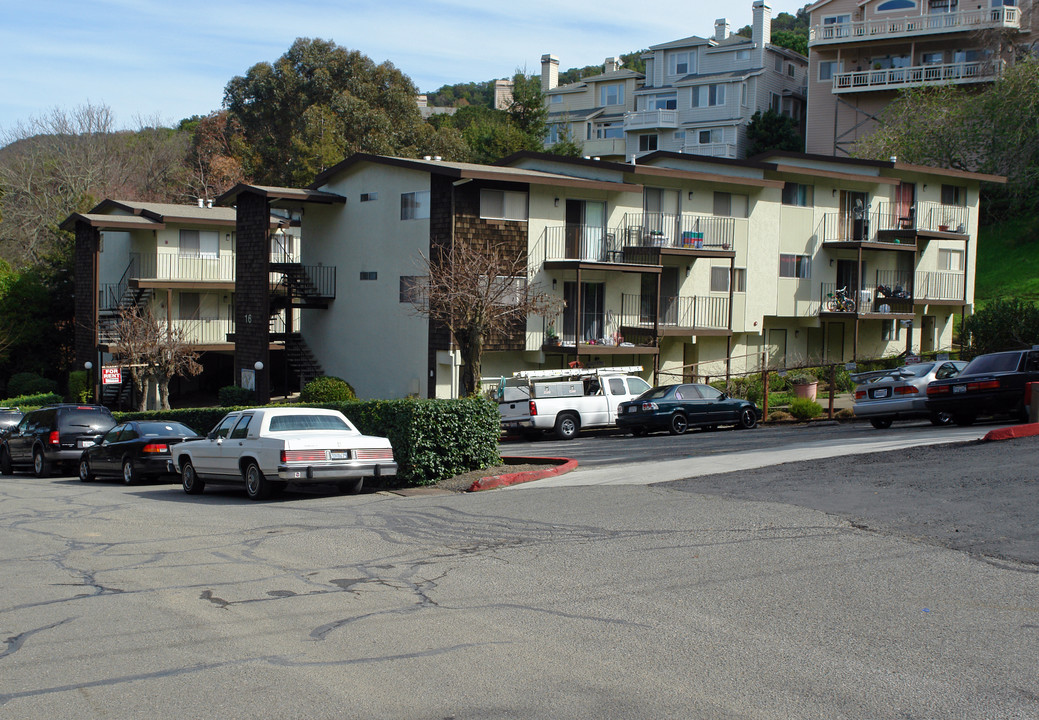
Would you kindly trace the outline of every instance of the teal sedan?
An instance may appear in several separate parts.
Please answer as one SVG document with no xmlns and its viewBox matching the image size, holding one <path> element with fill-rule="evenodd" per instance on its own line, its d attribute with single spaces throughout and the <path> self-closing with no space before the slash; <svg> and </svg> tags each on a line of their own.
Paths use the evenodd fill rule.
<svg viewBox="0 0 1039 720">
<path fill-rule="evenodd" d="M 721 425 L 729 425 L 744 429 L 754 428 L 762 416 L 761 410 L 752 402 L 730 396 L 709 385 L 690 383 L 653 387 L 634 400 L 621 403 L 618 407 L 617 425 L 635 435 L 643 435 L 654 430 L 666 430 L 675 435 L 682 435 L 692 426 L 712 428 Z"/>
</svg>

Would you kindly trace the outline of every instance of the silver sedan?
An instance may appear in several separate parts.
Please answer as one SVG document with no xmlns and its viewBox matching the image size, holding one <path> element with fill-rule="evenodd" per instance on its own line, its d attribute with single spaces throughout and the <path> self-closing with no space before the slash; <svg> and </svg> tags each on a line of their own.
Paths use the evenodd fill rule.
<svg viewBox="0 0 1039 720">
<path fill-rule="evenodd" d="M 928 417 L 934 425 L 950 424 L 951 418 L 945 413 L 932 413 L 926 409 L 926 387 L 931 381 L 954 377 L 966 366 L 966 362 L 949 360 L 905 365 L 891 370 L 857 374 L 851 377 L 857 384 L 853 409 L 856 416 L 867 418 L 876 429 L 886 429 L 897 419 Z"/>
</svg>

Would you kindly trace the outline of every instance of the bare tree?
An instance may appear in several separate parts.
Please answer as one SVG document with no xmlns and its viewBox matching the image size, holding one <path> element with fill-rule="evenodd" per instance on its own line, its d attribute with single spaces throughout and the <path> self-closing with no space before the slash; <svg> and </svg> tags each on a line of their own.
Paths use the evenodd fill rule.
<svg viewBox="0 0 1039 720">
<path fill-rule="evenodd" d="M 422 257 L 427 282 L 422 288 L 425 297 L 413 298 L 418 313 L 447 328 L 461 355 L 462 363 L 462 394 L 470 395 L 478 391 L 482 356 L 486 343 L 493 338 L 506 338 L 516 333 L 524 333 L 526 320 L 531 315 L 548 315 L 557 313 L 561 303 L 559 299 L 529 283 L 526 254 L 517 254 L 500 245 L 458 242 L 449 248 L 435 248 L 429 257 Z"/>
<path fill-rule="evenodd" d="M 184 339 L 182 329 L 178 327 L 171 327 L 157 319 L 148 308 L 131 307 L 122 310 L 115 329 L 119 339 L 115 355 L 120 364 L 128 368 L 138 399 L 138 411 L 147 409 L 147 389 L 149 381 L 154 381 L 158 387 L 161 409 L 169 409 L 168 389 L 170 380 L 175 376 L 198 375 L 203 369 L 198 360 L 199 354 L 191 349 Z"/>
</svg>

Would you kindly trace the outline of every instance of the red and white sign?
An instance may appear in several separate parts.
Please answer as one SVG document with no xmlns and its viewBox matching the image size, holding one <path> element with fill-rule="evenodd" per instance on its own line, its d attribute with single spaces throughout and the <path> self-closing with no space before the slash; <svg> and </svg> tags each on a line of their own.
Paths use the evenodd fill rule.
<svg viewBox="0 0 1039 720">
<path fill-rule="evenodd" d="M 113 384 L 122 385 L 122 376 L 120 367 L 102 367 L 102 384 L 106 385 Z"/>
</svg>

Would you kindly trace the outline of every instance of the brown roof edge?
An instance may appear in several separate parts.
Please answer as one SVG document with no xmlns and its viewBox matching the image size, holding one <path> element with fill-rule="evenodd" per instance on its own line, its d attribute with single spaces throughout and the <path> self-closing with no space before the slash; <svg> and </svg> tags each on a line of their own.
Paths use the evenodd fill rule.
<svg viewBox="0 0 1039 720">
<path fill-rule="evenodd" d="M 308 188 L 296 188 L 256 185 L 244 183 L 239 183 L 215 199 L 215 204 L 228 206 L 234 204 L 238 196 L 245 192 L 249 192 L 260 195 L 270 200 L 287 200 L 325 204 L 344 203 L 346 198 L 337 194 L 319 191 Z"/>
<path fill-rule="evenodd" d="M 439 166 L 433 163 L 423 162 L 416 159 L 402 158 L 363 153 L 356 153 L 320 173 L 308 187 L 310 189 L 315 189 L 326 183 L 328 179 L 348 169 L 353 165 L 363 162 L 368 162 L 420 170 L 428 172 L 458 178 L 462 176 L 456 168 L 448 166 Z"/>
<path fill-rule="evenodd" d="M 948 168 L 940 168 L 929 166 L 915 165 L 907 163 L 896 162 L 892 164 L 893 169 L 902 171 L 926 173 L 951 177 L 1003 184 L 1007 184 L 1008 180 L 1007 176 L 989 174 Z"/>
</svg>

